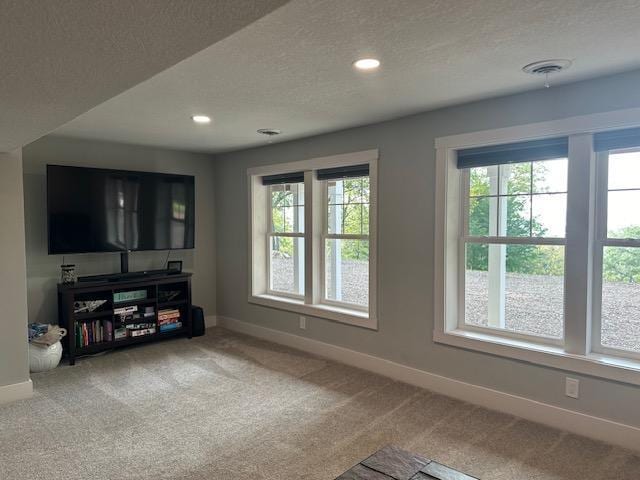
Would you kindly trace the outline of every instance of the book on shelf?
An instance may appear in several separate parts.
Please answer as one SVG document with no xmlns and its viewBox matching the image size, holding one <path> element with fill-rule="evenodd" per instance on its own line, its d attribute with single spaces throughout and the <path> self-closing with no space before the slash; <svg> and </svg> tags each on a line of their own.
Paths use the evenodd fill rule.
<svg viewBox="0 0 640 480">
<path fill-rule="evenodd" d="M 116 323 L 128 325 L 134 323 L 140 324 L 145 323 L 151 323 L 151 321 L 155 319 L 156 314 L 154 306 L 142 308 L 139 309 L 137 305 L 130 307 L 125 307 L 114 309 L 114 315 L 116 318 Z M 153 325 L 155 327 L 155 321 Z"/>
<path fill-rule="evenodd" d="M 98 319 L 96 320 L 76 323 L 75 328 L 75 344 L 77 348 L 82 348 L 95 344 L 114 340 L 113 339 L 113 324 L 112 320 L 106 319 Z"/>
<path fill-rule="evenodd" d="M 160 332 L 166 332 L 176 330 L 182 328 L 182 322 L 179 321 L 177 322 L 165 324 L 161 324 L 159 328 L 160 328 Z"/>
<path fill-rule="evenodd" d="M 127 327 L 121 327 L 114 330 L 114 339 L 116 340 L 120 340 L 126 338 L 127 338 L 128 332 L 126 328 Z"/>
<path fill-rule="evenodd" d="M 181 317 L 171 317 L 173 318 L 160 319 L 158 320 L 158 324 L 161 325 L 175 323 L 181 321 Z"/>
<path fill-rule="evenodd" d="M 141 329 L 135 330 L 129 330 L 129 336 L 132 337 L 136 337 L 154 334 L 156 332 L 156 328 L 152 326 L 152 328 Z"/>
<path fill-rule="evenodd" d="M 132 314 L 138 311 L 138 306 L 125 306 L 127 307 L 122 307 L 114 308 L 113 312 L 114 314 L 115 315 L 127 315 Z"/>
<path fill-rule="evenodd" d="M 158 311 L 158 323 L 160 326 L 179 322 L 181 319 L 181 314 L 180 310 L 176 309 L 167 309 Z"/>
<path fill-rule="evenodd" d="M 133 323 L 131 324 L 127 324 L 125 328 L 129 330 L 133 330 L 151 328 L 153 328 L 157 325 L 154 323 Z"/>
</svg>

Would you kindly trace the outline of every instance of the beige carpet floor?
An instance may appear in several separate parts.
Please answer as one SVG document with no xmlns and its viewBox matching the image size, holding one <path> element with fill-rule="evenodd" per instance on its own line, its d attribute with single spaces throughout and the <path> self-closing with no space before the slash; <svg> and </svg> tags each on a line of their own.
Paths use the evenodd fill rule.
<svg viewBox="0 0 640 480">
<path fill-rule="evenodd" d="M 277 345 L 213 328 L 206 336 L 191 340 L 180 339 L 118 351 L 101 356 L 79 360 L 75 367 L 63 366 L 49 373 L 33 375 L 35 394 L 33 399 L 0 407 L 0 480 L 172 479 L 197 480 L 238 479 L 331 479 L 386 444 L 394 444 L 487 480 L 510 479 L 617 479 L 640 480 L 640 458 L 631 452 L 488 410 Z"/>
</svg>

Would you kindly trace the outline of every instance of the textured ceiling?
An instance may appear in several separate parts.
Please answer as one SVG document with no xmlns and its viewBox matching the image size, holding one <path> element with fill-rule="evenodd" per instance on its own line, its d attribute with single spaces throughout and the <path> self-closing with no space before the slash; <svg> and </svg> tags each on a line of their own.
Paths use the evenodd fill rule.
<svg viewBox="0 0 640 480">
<path fill-rule="evenodd" d="M 47 133 L 93 107 L 139 83 L 223 38 L 283 4 L 285 0 L 190 0 L 177 1 L 155 0 L 0 0 L 0 151 L 10 150 L 23 145 Z"/>
<path fill-rule="evenodd" d="M 640 67 L 639 1 L 618 0 L 473 0 L 294 0 L 243 29 L 68 123 L 57 134 L 213 152 L 242 148 L 266 143 L 255 131 L 270 126 L 285 131 L 278 141 L 364 124 L 452 104 L 542 87 L 543 80 L 522 74 L 521 67 L 529 62 L 551 58 L 569 58 L 575 66 L 551 79 L 554 85 Z M 366 74 L 352 70 L 352 60 L 371 55 L 383 61 L 380 71 Z M 214 119 L 210 125 L 194 125 L 189 118 L 192 113 L 206 113 Z"/>
</svg>

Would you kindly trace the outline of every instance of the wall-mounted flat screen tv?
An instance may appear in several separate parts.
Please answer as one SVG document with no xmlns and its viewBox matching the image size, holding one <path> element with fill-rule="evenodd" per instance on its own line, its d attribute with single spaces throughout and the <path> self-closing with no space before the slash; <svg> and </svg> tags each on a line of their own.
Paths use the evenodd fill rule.
<svg viewBox="0 0 640 480">
<path fill-rule="evenodd" d="M 194 248 L 195 201 L 194 177 L 159 173 L 47 165 L 48 254 L 186 249 Z"/>
</svg>

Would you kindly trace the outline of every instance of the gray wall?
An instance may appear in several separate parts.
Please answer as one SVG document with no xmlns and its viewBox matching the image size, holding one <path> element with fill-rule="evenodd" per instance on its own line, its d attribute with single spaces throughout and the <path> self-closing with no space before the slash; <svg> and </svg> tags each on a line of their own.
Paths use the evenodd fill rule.
<svg viewBox="0 0 640 480">
<path fill-rule="evenodd" d="M 214 180 L 213 158 L 207 155 L 113 143 L 47 136 L 23 148 L 28 300 L 29 322 L 55 323 L 57 315 L 56 285 L 60 277 L 60 266 L 63 261 L 62 255 L 47 255 L 46 204 L 46 164 L 74 165 L 91 167 L 138 170 L 194 175 L 196 183 L 196 215 L 195 250 L 172 251 L 170 259 L 183 261 L 183 269 L 193 272 L 193 301 L 204 308 L 206 315 L 214 315 L 216 310 L 214 200 L 213 186 Z M 83 254 L 65 256 L 64 262 L 76 264 L 78 275 L 118 272 L 120 268 L 119 254 Z M 168 252 L 135 252 L 130 254 L 130 270 L 156 269 L 164 267 Z"/>
<path fill-rule="evenodd" d="M 27 303 L 25 261 L 25 234 L 23 204 L 22 164 L 20 150 L 13 153 L 0 153 L 0 326 L 0 386 L 22 383 L 29 380 L 27 340 Z"/>
<path fill-rule="evenodd" d="M 574 400 L 564 396 L 564 372 L 508 359 L 436 344 L 432 341 L 433 319 L 433 279 L 435 158 L 434 141 L 435 137 L 560 118 L 571 116 L 640 106 L 640 71 L 626 74 L 458 106 L 382 123 L 291 142 L 222 155 L 217 158 L 215 177 L 217 238 L 218 314 L 353 349 L 448 377 L 630 424 L 640 426 L 640 388 L 579 375 L 571 375 L 581 379 L 581 399 Z M 247 303 L 247 167 L 299 160 L 373 148 L 380 149 L 379 173 L 379 332 L 372 331 L 319 319 L 308 319 L 307 330 L 299 330 L 297 315 Z"/>
</svg>

